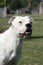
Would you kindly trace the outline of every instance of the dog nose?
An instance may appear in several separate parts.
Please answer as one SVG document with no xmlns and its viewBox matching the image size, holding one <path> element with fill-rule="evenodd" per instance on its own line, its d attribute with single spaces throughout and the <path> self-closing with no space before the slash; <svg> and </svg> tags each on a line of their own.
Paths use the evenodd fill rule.
<svg viewBox="0 0 43 65">
<path fill-rule="evenodd" d="M 31 24 L 26 24 L 27 29 L 28 28 L 31 28 Z"/>
</svg>

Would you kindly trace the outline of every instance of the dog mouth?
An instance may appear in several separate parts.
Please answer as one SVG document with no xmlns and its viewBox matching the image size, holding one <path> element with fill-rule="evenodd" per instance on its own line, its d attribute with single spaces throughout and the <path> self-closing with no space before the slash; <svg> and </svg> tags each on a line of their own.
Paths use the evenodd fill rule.
<svg viewBox="0 0 43 65">
<path fill-rule="evenodd" d="M 32 30 L 27 30 L 23 33 L 19 33 L 21 37 L 22 37 L 32 34 Z"/>
<path fill-rule="evenodd" d="M 32 25 L 30 24 L 26 24 L 27 29 L 26 30 L 24 33 L 20 33 L 21 38 L 22 37 L 31 36 L 32 32 Z"/>
</svg>

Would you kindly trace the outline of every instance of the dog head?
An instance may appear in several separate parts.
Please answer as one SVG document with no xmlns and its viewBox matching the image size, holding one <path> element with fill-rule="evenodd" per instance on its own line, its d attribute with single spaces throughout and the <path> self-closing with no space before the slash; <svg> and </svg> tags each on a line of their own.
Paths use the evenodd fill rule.
<svg viewBox="0 0 43 65">
<path fill-rule="evenodd" d="M 29 34 L 29 31 L 31 34 L 31 28 L 33 21 L 31 17 L 25 16 L 14 16 L 9 20 L 9 24 L 10 22 L 14 31 L 14 33 L 15 31 L 18 36 L 18 34 L 23 37 L 24 36 Z"/>
</svg>

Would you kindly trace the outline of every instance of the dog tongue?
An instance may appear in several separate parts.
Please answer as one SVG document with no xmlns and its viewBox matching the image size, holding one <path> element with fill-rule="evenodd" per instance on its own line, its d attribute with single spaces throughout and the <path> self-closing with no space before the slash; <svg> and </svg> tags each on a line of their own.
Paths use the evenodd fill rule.
<svg viewBox="0 0 43 65">
<path fill-rule="evenodd" d="M 24 33 L 27 35 L 28 35 L 28 32 Z"/>
</svg>

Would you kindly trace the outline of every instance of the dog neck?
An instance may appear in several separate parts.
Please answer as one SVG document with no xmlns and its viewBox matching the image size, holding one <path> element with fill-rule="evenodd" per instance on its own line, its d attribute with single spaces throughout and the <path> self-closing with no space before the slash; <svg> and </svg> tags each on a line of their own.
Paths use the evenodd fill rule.
<svg viewBox="0 0 43 65">
<path fill-rule="evenodd" d="M 6 37 L 10 38 L 11 37 L 16 39 L 20 39 L 19 33 L 18 35 L 15 30 L 16 29 L 14 29 L 11 27 L 2 34 L 6 34 Z"/>
<path fill-rule="evenodd" d="M 10 44 L 14 43 L 13 45 L 15 45 L 15 42 L 17 46 L 19 45 L 20 37 L 16 35 L 15 31 L 12 30 L 12 27 L 10 27 L 8 30 L 5 31 L 4 33 L 2 34 L 2 38 L 4 36 L 4 39 L 6 39 L 7 42 L 9 41 Z M 8 44 L 8 43 L 7 43 Z"/>
</svg>

